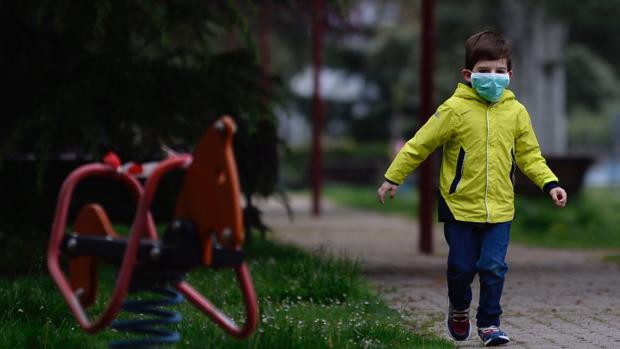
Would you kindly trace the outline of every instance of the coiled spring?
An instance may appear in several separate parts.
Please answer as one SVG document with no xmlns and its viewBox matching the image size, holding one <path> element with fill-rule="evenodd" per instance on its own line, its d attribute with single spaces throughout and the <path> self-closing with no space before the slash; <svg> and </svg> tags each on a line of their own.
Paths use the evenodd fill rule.
<svg viewBox="0 0 620 349">
<path fill-rule="evenodd" d="M 119 331 L 146 336 L 141 338 L 131 339 L 117 340 L 110 343 L 109 348 L 142 348 L 147 349 L 156 348 L 161 345 L 178 343 L 180 340 L 180 334 L 173 330 L 164 326 L 172 326 L 180 322 L 183 317 L 176 311 L 160 309 L 165 306 L 172 306 L 181 303 L 184 298 L 179 292 L 169 288 L 163 288 L 149 287 L 129 291 L 133 294 L 138 292 L 142 293 L 146 292 L 162 296 L 163 298 L 140 300 L 126 300 L 123 304 L 123 310 L 142 316 L 151 316 L 149 317 L 140 319 L 116 320 L 112 322 L 111 327 Z"/>
</svg>

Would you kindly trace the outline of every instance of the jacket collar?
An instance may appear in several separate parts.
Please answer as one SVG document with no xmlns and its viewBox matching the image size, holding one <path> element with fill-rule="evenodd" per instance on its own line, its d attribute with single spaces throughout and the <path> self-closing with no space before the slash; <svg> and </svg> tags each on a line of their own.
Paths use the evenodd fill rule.
<svg viewBox="0 0 620 349">
<path fill-rule="evenodd" d="M 493 104 L 499 104 L 509 100 L 517 99 L 514 94 L 511 90 L 505 89 L 500 98 L 497 102 L 493 103 L 489 103 L 478 94 L 475 89 L 463 83 L 458 83 L 457 87 L 453 95 L 454 97 L 458 97 L 466 99 L 472 99 L 486 105 Z"/>
</svg>

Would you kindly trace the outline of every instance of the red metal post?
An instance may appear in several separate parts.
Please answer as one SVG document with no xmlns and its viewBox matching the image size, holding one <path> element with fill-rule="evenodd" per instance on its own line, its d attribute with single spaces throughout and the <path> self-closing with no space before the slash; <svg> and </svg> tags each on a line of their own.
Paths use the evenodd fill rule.
<svg viewBox="0 0 620 349">
<path fill-rule="evenodd" d="M 433 77 L 435 57 L 435 33 L 434 12 L 435 0 L 422 0 L 422 46 L 421 69 L 420 126 L 424 124 L 433 112 L 434 107 L 433 102 L 433 98 L 434 84 Z M 423 253 L 431 254 L 433 250 L 432 238 L 433 224 L 434 192 L 435 188 L 434 181 L 434 164 L 433 157 L 431 154 L 421 166 L 419 170 L 419 211 L 420 229 L 419 250 Z"/>
<path fill-rule="evenodd" d="M 315 0 L 314 5 L 312 32 L 313 58 L 313 96 L 312 109 L 313 123 L 312 144 L 311 167 L 312 203 L 312 215 L 319 216 L 321 212 L 320 200 L 321 196 L 322 172 L 322 161 L 321 138 L 324 119 L 324 106 L 320 92 L 320 78 L 322 58 L 322 50 L 324 27 L 324 22 L 325 6 L 323 0 Z"/>
</svg>

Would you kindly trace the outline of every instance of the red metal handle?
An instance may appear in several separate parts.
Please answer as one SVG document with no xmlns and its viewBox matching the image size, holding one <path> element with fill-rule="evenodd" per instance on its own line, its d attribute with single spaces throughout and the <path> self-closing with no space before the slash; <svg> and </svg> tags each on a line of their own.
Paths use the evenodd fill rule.
<svg viewBox="0 0 620 349">
<path fill-rule="evenodd" d="M 77 296 L 73 291 L 60 266 L 60 250 L 63 237 L 65 232 L 68 210 L 74 190 L 78 183 L 86 178 L 95 176 L 112 178 L 128 184 L 138 200 L 142 195 L 142 187 L 136 179 L 116 171 L 109 166 L 100 164 L 88 164 L 78 168 L 69 175 L 63 184 L 58 198 L 47 255 L 48 268 L 52 277 L 80 326 L 87 332 L 95 332 L 104 328 L 115 316 L 120 308 L 122 299 L 118 294 L 125 293 L 128 285 L 123 285 L 115 291 L 115 295 L 107 308 L 95 323 L 91 323 Z M 130 258 L 128 265 L 132 269 L 135 262 L 135 251 L 133 251 L 134 259 Z M 126 257 L 133 253 L 128 247 Z"/>
<path fill-rule="evenodd" d="M 237 338 L 245 338 L 252 334 L 256 328 L 258 321 L 258 313 L 257 300 L 248 267 L 244 262 L 243 264 L 235 269 L 237 279 L 239 283 L 243 295 L 246 312 L 246 319 L 243 327 L 239 327 L 234 321 L 211 303 L 188 283 L 184 281 L 176 285 L 176 288 L 193 304 L 230 335 Z"/>
<path fill-rule="evenodd" d="M 192 159 L 190 155 L 182 154 L 160 162 L 146 183 L 144 193 L 139 182 L 134 178 L 126 174 L 119 173 L 109 166 L 100 164 L 91 164 L 82 166 L 72 172 L 64 182 L 58 200 L 48 250 L 48 269 L 69 307 L 79 324 L 86 332 L 93 333 L 104 329 L 116 316 L 121 307 L 128 288 L 136 261 L 137 254 L 141 238 L 146 234 L 152 239 L 158 239 L 150 211 L 150 206 L 154 196 L 155 190 L 163 174 L 174 169 L 185 166 L 190 163 Z M 116 282 L 115 289 L 107 307 L 95 322 L 91 322 L 77 296 L 73 291 L 60 266 L 60 249 L 66 226 L 67 215 L 70 202 L 76 185 L 85 178 L 94 176 L 110 177 L 129 184 L 138 200 L 138 205 L 131 228 L 128 241 Z"/>
</svg>

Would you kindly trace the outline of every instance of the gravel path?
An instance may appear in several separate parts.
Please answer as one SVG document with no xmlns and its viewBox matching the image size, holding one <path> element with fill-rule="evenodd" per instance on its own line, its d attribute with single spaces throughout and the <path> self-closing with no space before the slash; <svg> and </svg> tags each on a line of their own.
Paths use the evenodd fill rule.
<svg viewBox="0 0 620 349">
<path fill-rule="evenodd" d="M 361 261 L 366 276 L 389 305 L 400 312 L 411 326 L 418 332 L 430 331 L 445 337 L 443 322 L 447 305 L 445 273 L 447 246 L 443 238 L 441 225 L 436 226 L 434 239 L 435 253 L 429 256 L 417 253 L 417 222 L 403 217 L 388 216 L 342 207 L 329 202 L 324 203 L 324 214 L 318 219 L 309 215 L 308 199 L 304 197 L 292 197 L 291 202 L 295 216 L 291 222 L 281 204 L 271 201 L 258 203 L 264 213 L 264 219 L 274 231 L 274 239 L 312 250 L 320 249 Z M 502 299 L 503 310 L 502 327 L 513 340 L 510 347 L 519 348 L 620 348 L 620 266 L 602 262 L 603 252 L 552 250 L 511 245 L 508 254 L 509 269 Z M 459 347 L 468 348 L 481 347 L 481 342 L 473 336 L 469 341 L 458 343 Z M 474 280 L 474 303 L 477 302 L 478 286 Z"/>
</svg>

